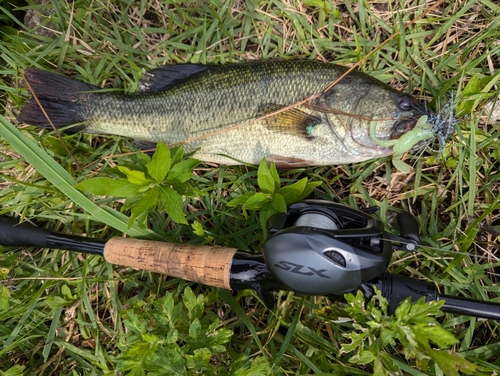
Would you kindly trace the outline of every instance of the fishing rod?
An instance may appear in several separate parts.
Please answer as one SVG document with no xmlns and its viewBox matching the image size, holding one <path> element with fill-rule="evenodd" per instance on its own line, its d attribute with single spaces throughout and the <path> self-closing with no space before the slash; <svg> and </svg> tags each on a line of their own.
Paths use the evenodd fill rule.
<svg viewBox="0 0 500 376">
<path fill-rule="evenodd" d="M 414 301 L 424 296 L 427 301 L 445 300 L 440 310 L 451 313 L 500 320 L 500 304 L 496 303 L 441 294 L 434 285 L 426 281 L 388 273 L 387 269 L 394 249 L 414 252 L 421 244 L 417 222 L 413 216 L 406 212 L 399 213 L 396 219 L 400 232 L 399 236 L 387 233 L 381 221 L 373 215 L 378 207 L 359 210 L 341 204 L 320 200 L 307 200 L 290 206 L 287 212 L 273 216 L 268 223 L 269 234 L 261 255 L 251 254 L 233 248 L 182 244 L 118 237 L 104 240 L 53 232 L 25 223 L 18 224 L 15 220 L 7 217 L 0 217 L 0 245 L 59 249 L 101 255 L 110 263 L 160 273 L 194 282 L 231 290 L 254 289 L 268 308 L 275 306 L 272 291 L 287 290 L 306 295 L 322 295 L 342 299 L 343 294 L 359 290 L 369 299 L 373 295 L 376 287 L 388 301 L 391 314 L 405 298 L 410 297 Z"/>
</svg>

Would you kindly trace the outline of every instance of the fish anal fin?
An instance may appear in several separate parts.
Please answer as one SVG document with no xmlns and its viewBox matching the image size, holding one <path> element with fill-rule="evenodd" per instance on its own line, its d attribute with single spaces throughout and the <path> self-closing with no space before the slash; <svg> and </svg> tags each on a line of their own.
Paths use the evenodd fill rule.
<svg viewBox="0 0 500 376">
<path fill-rule="evenodd" d="M 290 157 L 286 157 L 278 155 L 270 155 L 265 158 L 269 162 L 273 162 L 277 168 L 281 168 L 285 169 L 305 167 L 313 166 L 314 162 L 309 160 L 305 160 L 298 158 Z"/>
<path fill-rule="evenodd" d="M 144 74 L 139 82 L 139 87 L 138 92 L 143 93 L 156 93 L 166 91 L 197 74 L 205 71 L 208 69 L 206 65 L 196 64 L 177 64 L 175 65 L 164 65 L 149 71 Z"/>
<path fill-rule="evenodd" d="M 267 105 L 260 111 L 259 116 L 263 116 L 270 115 L 261 120 L 264 126 L 273 131 L 294 135 L 310 139 L 314 137 L 312 133 L 315 126 L 322 123 L 322 120 L 299 109 L 293 108 L 280 112 L 276 112 L 284 108 L 277 105 Z"/>
</svg>

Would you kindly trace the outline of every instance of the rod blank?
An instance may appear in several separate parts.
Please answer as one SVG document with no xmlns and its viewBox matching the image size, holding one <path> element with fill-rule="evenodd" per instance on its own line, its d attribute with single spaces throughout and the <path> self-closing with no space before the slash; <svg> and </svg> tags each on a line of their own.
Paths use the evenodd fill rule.
<svg viewBox="0 0 500 376">
<path fill-rule="evenodd" d="M 439 294 L 434 285 L 424 280 L 419 280 L 399 275 L 385 273 L 380 282 L 378 288 L 380 288 L 383 296 L 387 298 L 389 303 L 389 312 L 394 312 L 403 300 L 407 297 L 412 297 L 413 302 L 423 296 L 429 301 L 443 300 L 445 302 L 441 308 L 442 311 L 461 315 L 468 315 L 478 317 L 500 320 L 500 304 L 495 302 L 490 302 Z"/>
<path fill-rule="evenodd" d="M 9 246 L 16 246 L 42 248 L 48 248 L 68 250 L 103 255 L 104 245 L 106 241 L 98 239 L 88 238 L 86 237 L 56 233 L 49 230 L 37 227 L 27 223 L 19 223 L 12 218 L 0 216 L 0 245 Z"/>
</svg>

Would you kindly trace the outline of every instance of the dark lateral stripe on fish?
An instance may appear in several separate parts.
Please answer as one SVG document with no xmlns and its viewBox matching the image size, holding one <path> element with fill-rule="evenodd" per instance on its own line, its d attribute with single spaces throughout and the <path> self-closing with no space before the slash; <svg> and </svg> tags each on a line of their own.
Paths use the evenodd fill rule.
<svg viewBox="0 0 500 376">
<path fill-rule="evenodd" d="M 80 100 L 83 95 L 92 95 L 84 92 L 99 90 L 99 88 L 93 85 L 81 82 L 53 73 L 36 69 L 27 69 L 25 72 L 25 77 L 29 84 L 30 88 L 35 94 L 38 100 L 55 127 L 62 127 L 71 124 L 81 123 L 85 120 L 83 116 L 83 106 Z M 21 112 L 16 119 L 21 122 L 45 128 L 52 128 L 45 115 L 34 98 L 30 98 Z M 72 131 L 79 131 L 85 127 L 73 127 Z"/>
</svg>

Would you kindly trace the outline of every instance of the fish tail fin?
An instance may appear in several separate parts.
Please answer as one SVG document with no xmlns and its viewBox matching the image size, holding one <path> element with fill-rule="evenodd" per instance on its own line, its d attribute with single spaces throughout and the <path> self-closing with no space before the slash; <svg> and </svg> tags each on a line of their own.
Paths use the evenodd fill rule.
<svg viewBox="0 0 500 376">
<path fill-rule="evenodd" d="M 50 129 L 52 128 L 51 123 L 57 128 L 84 122 L 84 108 L 86 100 L 90 96 L 97 95 L 88 92 L 98 90 L 96 86 L 74 80 L 60 75 L 45 71 L 36 69 L 27 69 L 25 72 L 25 78 L 28 84 L 28 88 L 38 100 L 33 97 L 28 100 L 22 111 L 17 117 L 18 121 L 24 123 Z M 79 126 L 70 129 L 74 131 L 82 130 L 85 127 Z"/>
</svg>

